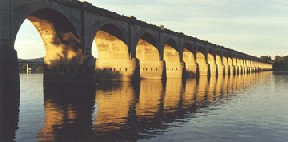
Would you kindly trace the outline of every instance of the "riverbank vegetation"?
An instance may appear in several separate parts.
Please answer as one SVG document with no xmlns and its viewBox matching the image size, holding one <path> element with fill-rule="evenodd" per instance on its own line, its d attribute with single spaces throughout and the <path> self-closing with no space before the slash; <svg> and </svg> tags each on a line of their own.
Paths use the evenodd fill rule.
<svg viewBox="0 0 288 142">
<path fill-rule="evenodd" d="M 288 71 L 288 56 L 281 56 L 283 57 L 279 56 L 276 56 L 274 61 L 273 62 L 273 71 Z"/>
<path fill-rule="evenodd" d="M 273 62 L 273 71 L 288 71 L 288 56 L 275 56 L 275 58 L 276 59 L 272 60 L 271 56 L 261 56 L 260 58 L 266 61 Z"/>
</svg>

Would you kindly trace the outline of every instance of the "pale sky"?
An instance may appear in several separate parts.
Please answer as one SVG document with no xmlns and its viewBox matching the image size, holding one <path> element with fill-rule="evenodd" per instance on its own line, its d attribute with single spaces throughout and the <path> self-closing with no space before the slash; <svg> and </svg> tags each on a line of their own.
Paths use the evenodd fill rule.
<svg viewBox="0 0 288 142">
<path fill-rule="evenodd" d="M 138 19 L 150 23 L 158 25 L 163 25 L 167 28 L 178 32 L 182 32 L 188 35 L 220 45 L 255 56 L 269 55 L 273 56 L 278 55 L 283 56 L 288 54 L 288 44 L 286 44 L 286 38 L 288 38 L 288 0 L 120 0 L 85 0 L 98 7 L 104 8 L 122 15 L 130 16 L 134 16 Z M 17 36 L 15 47 L 18 52 L 18 57 L 26 59 L 40 57 L 45 55 L 45 52 L 41 38 L 36 30 L 28 20 L 21 27 L 20 31 Z"/>
</svg>

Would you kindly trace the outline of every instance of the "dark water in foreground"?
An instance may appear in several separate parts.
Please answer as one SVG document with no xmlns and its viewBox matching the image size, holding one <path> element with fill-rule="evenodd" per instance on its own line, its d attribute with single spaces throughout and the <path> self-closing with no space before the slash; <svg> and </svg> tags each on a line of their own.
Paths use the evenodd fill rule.
<svg viewBox="0 0 288 142">
<path fill-rule="evenodd" d="M 209 141 L 237 141 L 241 142 L 246 141 L 288 141 L 288 74 L 277 75 L 270 72 L 252 74 L 232 77 L 219 77 L 217 80 L 214 76 L 209 80 L 203 77 L 198 81 L 194 79 L 183 82 L 179 79 L 168 79 L 166 83 L 162 84 L 161 81 L 152 80 L 144 80 L 138 85 L 132 85 L 128 83 L 111 83 L 94 87 L 74 86 L 46 86 L 43 90 L 43 75 L 39 74 L 21 74 L 21 92 L 19 120 L 15 138 L 17 142 L 52 141 L 68 142 L 73 141 L 155 141 Z"/>
</svg>

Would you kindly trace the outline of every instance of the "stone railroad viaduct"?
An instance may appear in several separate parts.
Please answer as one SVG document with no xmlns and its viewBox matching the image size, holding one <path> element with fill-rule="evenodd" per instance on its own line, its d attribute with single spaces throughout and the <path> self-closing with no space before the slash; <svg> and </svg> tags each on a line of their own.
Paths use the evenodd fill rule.
<svg viewBox="0 0 288 142">
<path fill-rule="evenodd" d="M 272 69 L 272 64 L 255 57 L 202 40 L 177 32 L 172 31 L 161 26 L 152 25 L 138 20 L 134 17 L 126 17 L 110 11 L 96 7 L 86 2 L 81 2 L 77 0 L 0 0 L 0 74 L 2 87 L 10 83 L 19 82 L 17 56 L 17 52 L 13 49 L 17 34 L 24 20 L 29 20 L 39 32 L 45 46 L 46 54 L 44 59 L 46 72 L 50 78 L 65 79 L 79 76 L 89 78 L 91 72 L 96 79 L 129 80 L 134 78 L 149 79 L 159 79 L 167 77 L 179 77 L 223 75 L 233 75 L 250 73 L 252 72 Z M 98 50 L 98 56 L 96 60 L 92 55 L 92 50 Z M 91 47 L 96 45 L 96 49 Z"/>
</svg>

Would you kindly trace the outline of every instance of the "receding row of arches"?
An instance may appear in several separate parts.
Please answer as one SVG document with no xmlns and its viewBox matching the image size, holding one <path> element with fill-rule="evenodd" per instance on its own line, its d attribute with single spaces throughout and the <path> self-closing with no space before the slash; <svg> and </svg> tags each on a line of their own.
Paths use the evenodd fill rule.
<svg viewBox="0 0 288 142">
<path fill-rule="evenodd" d="M 211 48 L 207 49 L 203 47 L 195 48 L 189 44 L 185 45 L 181 54 L 179 49 L 177 49 L 177 44 L 173 39 L 169 39 L 164 43 L 163 49 L 159 48 L 152 35 L 146 32 L 141 35 L 136 45 L 136 57 L 138 61 L 138 65 L 130 58 L 128 46 L 120 32 L 115 25 L 109 25 L 103 28 L 98 31 L 95 37 L 95 41 L 96 47 L 91 50 L 98 50 L 96 62 L 96 78 L 101 79 L 108 79 L 125 80 L 131 78 L 137 69 L 138 68 L 141 79 L 160 79 L 164 77 L 183 77 L 183 75 L 187 77 L 206 75 L 239 74 L 249 72 L 248 67 L 245 72 L 241 67 L 249 64 L 244 64 L 245 60 L 241 59 L 232 58 L 232 55 L 223 56 L 220 50 L 215 51 Z M 232 62 L 236 59 L 235 63 Z"/>
<path fill-rule="evenodd" d="M 196 48 L 190 44 L 183 45 L 183 50 L 178 46 L 176 41 L 172 38 L 166 38 L 163 44 L 158 43 L 156 39 L 148 32 L 143 32 L 136 41 L 135 57 L 132 57 L 133 50 L 129 49 L 129 42 L 124 35 L 123 30 L 116 25 L 112 24 L 103 24 L 97 31 L 93 39 L 92 54 L 96 59 L 95 64 L 95 76 L 99 79 L 131 80 L 137 71 L 140 75 L 140 78 L 145 79 L 160 79 L 164 77 L 183 77 L 184 74 L 186 77 L 201 75 L 231 74 L 235 72 L 239 73 L 246 69 L 248 72 L 248 68 L 243 66 L 253 65 L 249 63 L 242 59 L 231 58 L 232 56 L 217 50 L 200 46 Z M 84 48 L 81 43 L 80 37 L 77 31 L 71 22 L 61 13 L 51 9 L 41 9 L 29 15 L 27 18 L 37 30 L 41 37 L 46 54 L 45 53 L 44 61 L 48 68 L 60 66 L 63 64 L 70 64 L 73 66 L 76 64 L 83 64 L 85 59 Z M 238 70 L 234 68 L 238 66 Z"/>
</svg>

